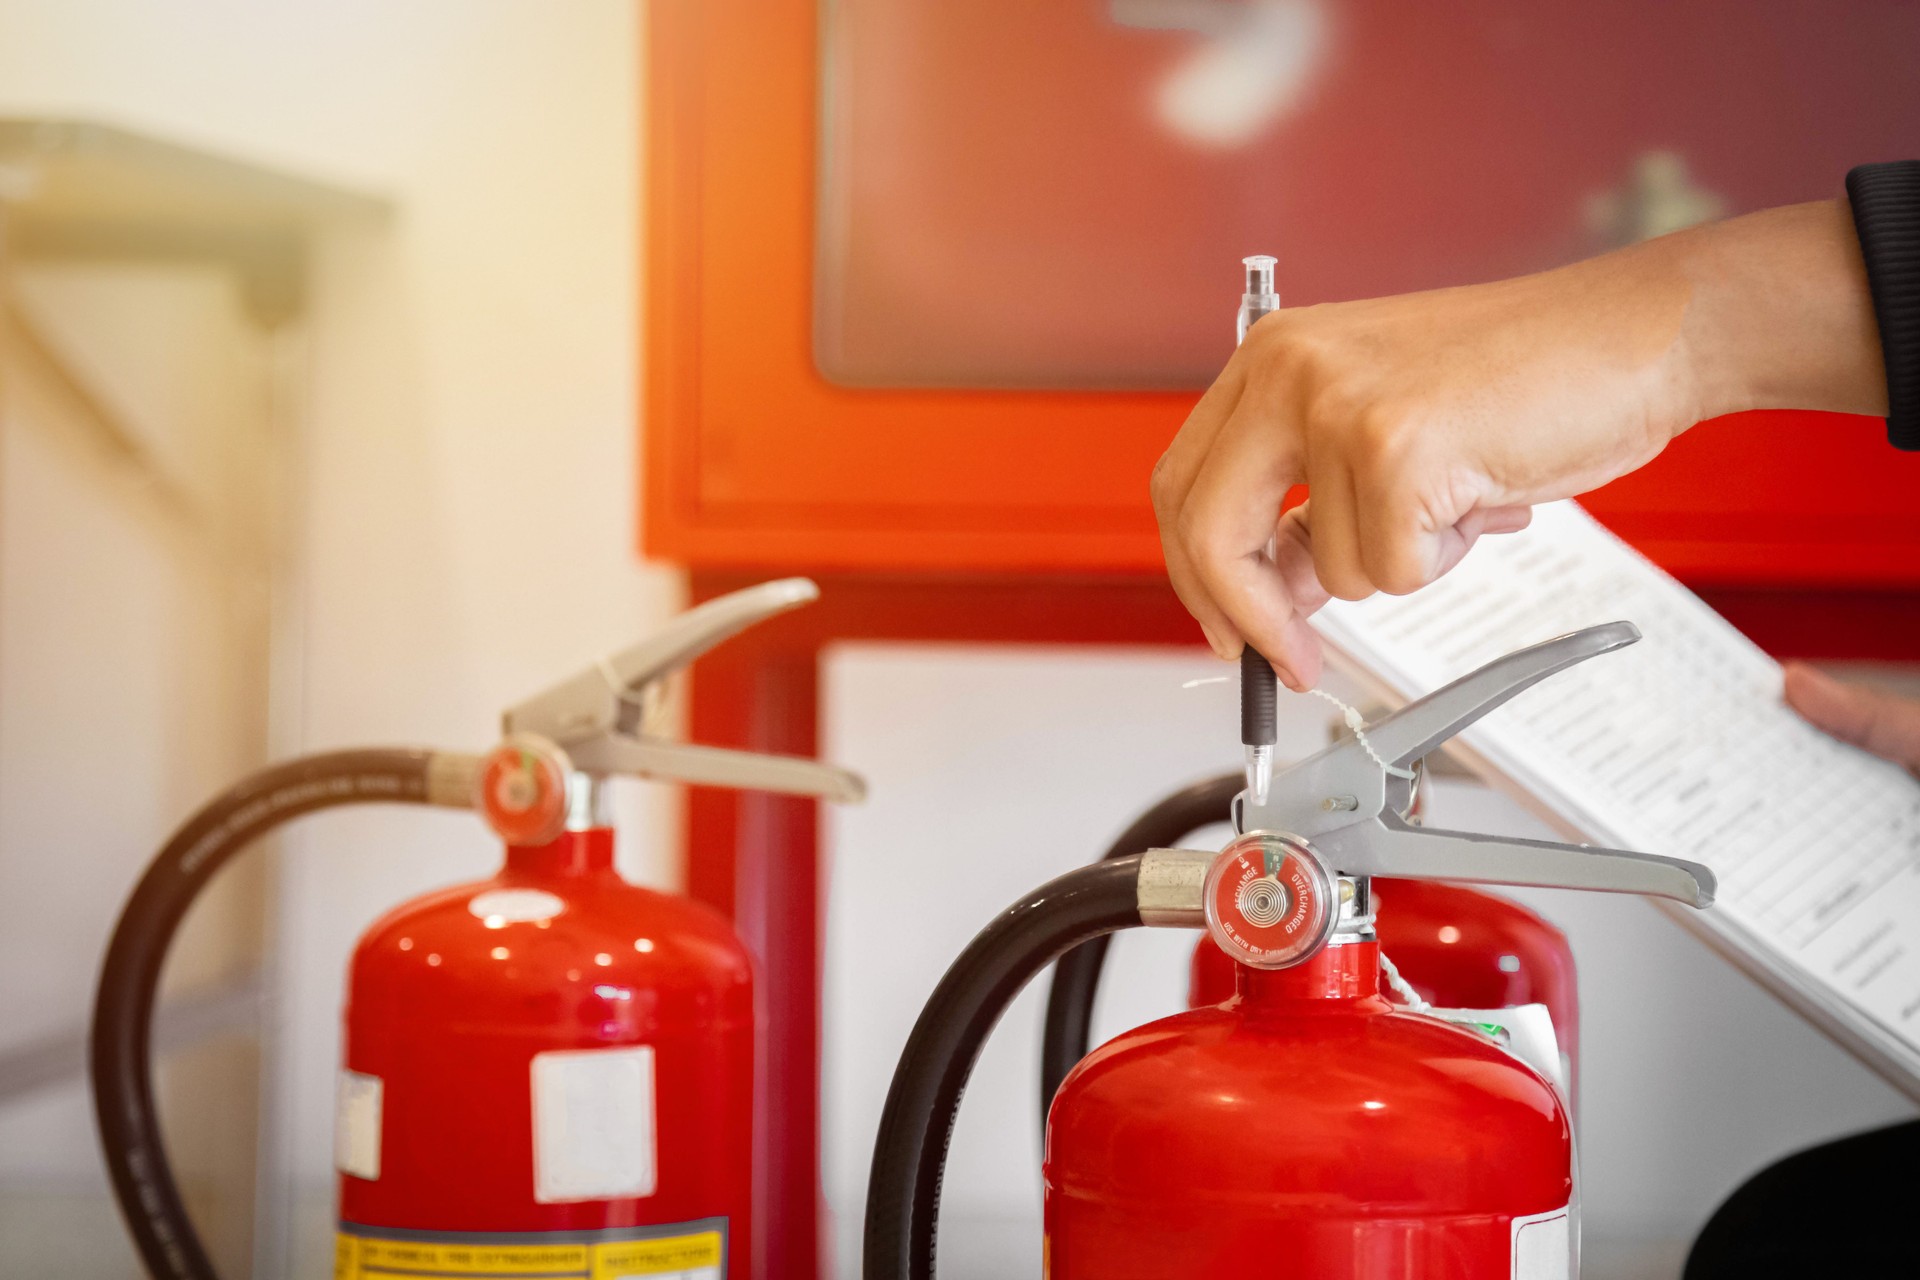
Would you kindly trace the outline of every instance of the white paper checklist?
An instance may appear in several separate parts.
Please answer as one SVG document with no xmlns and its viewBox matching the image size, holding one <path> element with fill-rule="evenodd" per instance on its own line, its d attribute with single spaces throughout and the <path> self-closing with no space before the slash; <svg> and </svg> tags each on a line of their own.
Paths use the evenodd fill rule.
<svg viewBox="0 0 1920 1280">
<path fill-rule="evenodd" d="M 1537 507 L 1532 527 L 1518 534 L 1484 538 L 1455 571 L 1414 595 L 1332 603 L 1314 620 L 1331 644 L 1390 695 L 1402 700 L 1423 694 L 1513 649 L 1593 624 L 1625 619 L 1640 627 L 1642 642 L 1552 676 L 1460 735 L 1495 780 L 1517 789 L 1566 829 L 1591 842 L 1704 862 L 1719 876 L 1718 899 L 1706 913 L 1675 910 L 1748 970 L 1914 1096 L 1920 1097 L 1920 784 L 1902 769 L 1834 741 L 1799 720 L 1781 701 L 1780 667 L 1710 608 L 1568 501 Z"/>
</svg>

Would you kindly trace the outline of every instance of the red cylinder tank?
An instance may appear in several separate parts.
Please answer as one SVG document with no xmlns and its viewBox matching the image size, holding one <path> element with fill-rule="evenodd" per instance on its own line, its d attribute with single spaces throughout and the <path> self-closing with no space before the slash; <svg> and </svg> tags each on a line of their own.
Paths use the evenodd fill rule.
<svg viewBox="0 0 1920 1280">
<path fill-rule="evenodd" d="M 1565 1280 L 1573 1252 L 1571 1135 L 1567 1115 L 1549 1082 L 1480 1034 L 1398 1009 L 1379 995 L 1378 946 L 1371 941 L 1329 946 L 1295 968 L 1260 972 L 1234 964 L 1235 996 L 1127 1032 L 1093 1052 L 1067 1077 L 1050 1112 L 1044 1173 L 1047 1272 L 1051 1280 L 1183 1276 L 1311 1276 L 1321 1280 L 1417 1275 L 1424 1280 Z"/>
<path fill-rule="evenodd" d="M 1553 1020 L 1558 1046 L 1570 1067 L 1578 1061 L 1578 1003 L 1574 959 L 1565 935 L 1546 920 L 1512 900 L 1489 892 L 1437 882 L 1379 878 L 1372 882 L 1380 946 L 1422 998 L 1440 1007 L 1492 1009 L 1537 1002 L 1546 1006 Z M 1191 958 L 1189 1007 L 1217 1004 L 1233 996 L 1235 962 L 1203 935 Z"/>
<path fill-rule="evenodd" d="M 628 884 L 614 869 L 611 830 L 570 831 L 539 847 L 509 847 L 504 868 L 490 880 L 429 894 L 389 913 L 365 934 L 352 957 L 336 1130 L 339 1183 L 338 1277 L 407 1275 L 666 1274 L 745 1280 L 750 1270 L 751 1131 L 755 1012 L 750 960 L 725 919 L 701 905 Z"/>
</svg>

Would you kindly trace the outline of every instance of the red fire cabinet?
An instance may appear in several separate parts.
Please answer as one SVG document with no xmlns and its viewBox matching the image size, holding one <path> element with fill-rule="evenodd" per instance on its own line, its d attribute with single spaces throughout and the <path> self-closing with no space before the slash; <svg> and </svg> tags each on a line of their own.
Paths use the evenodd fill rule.
<svg viewBox="0 0 1920 1280">
<path fill-rule="evenodd" d="M 1920 86 L 1899 61 L 1920 37 L 1920 13 L 1894 6 L 1833 17 L 1786 1 L 1673 6 L 1650 0 L 1519 11 L 1487 0 L 1431 14 L 1381 0 L 1051 3 L 992 0 L 901 6 L 870 0 L 660 0 L 646 8 L 644 554 L 689 566 L 700 599 L 778 572 L 821 576 L 824 603 L 744 636 L 705 662 L 692 696 L 697 739 L 810 753 L 816 736 L 818 654 L 839 638 L 1152 644 L 1200 642 L 1165 585 L 1146 490 L 1147 472 L 1229 345 L 1239 255 L 1276 251 L 1289 304 L 1483 278 L 1551 265 L 1660 226 L 1675 210 L 1730 211 L 1837 194 L 1847 166 L 1909 151 Z M 1776 653 L 1906 659 L 1920 630 L 1920 457 L 1892 453 L 1874 420 L 1778 411 L 1702 424 L 1650 467 L 1593 495 L 1592 509 Z M 689 888 L 733 915 L 764 965 L 771 1018 L 763 1195 L 770 1275 L 810 1276 L 818 1258 L 819 919 L 815 806 L 768 795 L 694 792 L 687 822 Z M 1202 138 L 1252 117 L 1193 121 L 1178 78 L 1217 54 L 1220 23 L 1295 22 L 1247 36 L 1267 60 L 1252 135 Z"/>
</svg>

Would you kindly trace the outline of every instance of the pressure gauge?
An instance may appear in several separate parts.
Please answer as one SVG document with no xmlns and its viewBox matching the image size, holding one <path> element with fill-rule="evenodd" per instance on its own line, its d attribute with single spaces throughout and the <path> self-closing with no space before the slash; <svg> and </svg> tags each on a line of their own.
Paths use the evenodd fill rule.
<svg viewBox="0 0 1920 1280">
<path fill-rule="evenodd" d="M 1258 969 L 1282 969 L 1297 964 L 1316 953 L 1330 938 L 1337 916 L 1334 881 L 1312 849 L 1295 837 L 1257 830 L 1237 837 L 1217 856 L 1208 871 L 1204 887 L 1204 910 L 1210 936 L 1227 954 L 1239 962 Z"/>
</svg>

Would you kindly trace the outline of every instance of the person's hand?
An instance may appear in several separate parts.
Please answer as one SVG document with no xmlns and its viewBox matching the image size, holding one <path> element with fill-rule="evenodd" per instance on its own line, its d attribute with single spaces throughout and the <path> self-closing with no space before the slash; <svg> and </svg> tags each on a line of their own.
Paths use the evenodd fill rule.
<svg viewBox="0 0 1920 1280">
<path fill-rule="evenodd" d="M 1784 670 L 1784 694 L 1786 702 L 1808 722 L 1836 738 L 1888 760 L 1920 776 L 1920 701 L 1871 687 L 1844 683 L 1802 663 L 1789 663 Z"/>
<path fill-rule="evenodd" d="M 1154 471 L 1153 498 L 1172 584 L 1222 657 L 1251 641 L 1295 690 L 1317 680 L 1319 650 L 1305 618 L 1331 595 L 1358 600 L 1376 591 L 1411 592 L 1453 566 L 1481 533 L 1523 527 L 1530 504 L 1583 491 L 1651 459 L 1690 418 L 1672 357 L 1685 307 L 1684 291 L 1588 269 L 1443 292 L 1277 312 L 1260 320 L 1186 422 Z M 1308 485 L 1309 502 L 1280 517 L 1282 500 L 1297 483 Z M 1613 322 L 1595 330 L 1595 314 L 1610 314 Z"/>
<path fill-rule="evenodd" d="M 1870 409 L 1886 395 L 1869 297 L 1846 206 L 1832 203 L 1784 209 L 1672 236 L 1549 273 L 1486 285 L 1278 312 L 1260 319 L 1189 417 L 1153 472 L 1152 495 L 1172 584 L 1222 658 L 1252 642 L 1291 689 L 1308 688 L 1319 679 L 1320 643 L 1305 619 L 1328 598 L 1411 592 L 1453 567 L 1481 534 L 1523 528 L 1532 504 L 1585 492 L 1652 459 L 1678 433 L 1705 416 L 1769 404 Z M 1303 483 L 1310 500 L 1281 516 L 1285 496 Z"/>
</svg>

